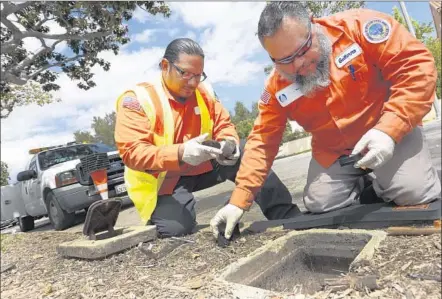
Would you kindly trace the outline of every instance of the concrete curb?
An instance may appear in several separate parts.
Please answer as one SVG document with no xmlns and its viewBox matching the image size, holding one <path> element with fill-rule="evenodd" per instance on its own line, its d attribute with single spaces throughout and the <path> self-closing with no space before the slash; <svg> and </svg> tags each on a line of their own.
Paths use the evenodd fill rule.
<svg viewBox="0 0 442 299">
<path fill-rule="evenodd" d="M 261 255 L 266 252 L 278 252 L 289 240 L 295 236 L 306 234 L 362 234 L 369 235 L 372 237 L 354 260 L 350 266 L 350 271 L 357 266 L 369 263 L 374 256 L 375 250 L 386 237 L 387 236 L 386 232 L 375 230 L 351 229 L 338 230 L 334 229 L 310 229 L 312 230 L 296 231 L 291 232 L 286 235 L 268 243 L 251 253 L 246 257 L 240 259 L 222 270 L 220 275 L 214 279 L 215 281 L 222 284 L 232 291 L 233 295 L 241 299 L 268 299 L 275 296 L 285 296 L 285 294 L 279 292 L 275 292 L 263 289 L 240 284 L 227 281 L 226 278 L 230 275 L 237 272 L 241 267 L 253 260 L 259 261 Z"/>
<path fill-rule="evenodd" d="M 137 245 L 141 242 L 153 241 L 156 237 L 157 232 L 155 226 L 133 226 L 131 227 L 116 229 L 116 230 L 119 235 L 109 238 L 101 240 L 78 239 L 73 241 L 63 243 L 58 245 L 56 249 L 58 254 L 64 257 L 71 257 L 91 260 L 102 259 L 107 257 L 113 254 L 121 252 Z"/>
</svg>

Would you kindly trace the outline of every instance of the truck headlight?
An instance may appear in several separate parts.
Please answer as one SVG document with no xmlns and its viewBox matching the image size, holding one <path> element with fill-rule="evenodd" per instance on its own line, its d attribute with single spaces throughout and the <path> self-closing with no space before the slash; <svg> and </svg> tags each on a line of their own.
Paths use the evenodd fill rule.
<svg viewBox="0 0 442 299">
<path fill-rule="evenodd" d="M 75 175 L 76 170 L 75 169 L 71 169 L 73 170 L 66 171 L 59 173 L 55 176 L 55 183 L 57 188 L 72 184 L 77 183 L 76 173 Z"/>
</svg>

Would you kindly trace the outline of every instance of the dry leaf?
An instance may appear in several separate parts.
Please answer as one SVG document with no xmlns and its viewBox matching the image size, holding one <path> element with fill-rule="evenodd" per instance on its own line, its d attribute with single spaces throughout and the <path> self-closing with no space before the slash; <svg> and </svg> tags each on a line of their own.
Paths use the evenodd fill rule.
<svg viewBox="0 0 442 299">
<path fill-rule="evenodd" d="M 191 289 L 198 289 L 202 287 L 203 285 L 203 281 L 200 277 L 196 277 L 196 278 L 189 280 L 191 281 L 186 282 L 185 286 Z"/>
<path fill-rule="evenodd" d="M 393 283 L 395 284 L 392 284 L 393 289 L 394 288 L 399 292 L 403 294 L 404 290 L 404 289 L 397 284 Z"/>
<path fill-rule="evenodd" d="M 412 261 L 410 261 L 402 267 L 401 270 L 404 271 L 412 264 Z"/>
<path fill-rule="evenodd" d="M 53 289 L 52 284 L 47 285 L 45 288 L 45 292 L 44 290 L 45 295 L 48 295 L 52 293 L 53 291 Z"/>
</svg>

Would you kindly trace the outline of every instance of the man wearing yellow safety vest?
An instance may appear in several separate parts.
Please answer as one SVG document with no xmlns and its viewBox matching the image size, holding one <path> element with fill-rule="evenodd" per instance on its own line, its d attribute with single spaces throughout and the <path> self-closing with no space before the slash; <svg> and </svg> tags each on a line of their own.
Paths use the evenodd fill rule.
<svg viewBox="0 0 442 299">
<path fill-rule="evenodd" d="M 208 188 L 228 180 L 235 181 L 236 173 L 239 169 L 242 147 L 234 126 L 227 111 L 221 104 L 212 88 L 205 80 L 203 51 L 197 43 L 190 39 L 182 38 L 173 41 L 167 46 L 164 56 L 160 63 L 161 75 L 146 82 L 137 84 L 119 96 L 116 105 L 117 114 L 115 132 L 115 139 L 121 157 L 126 166 L 125 181 L 129 196 L 133 202 L 143 222 L 156 225 L 159 235 L 163 237 L 178 236 L 192 233 L 196 225 L 195 202 L 192 192 Z M 275 174 L 270 172 L 256 200 L 267 219 L 289 218 L 299 213 L 298 207 L 292 203 L 291 194 Z M 227 157 L 222 154 L 227 140 L 233 140 L 236 145 L 234 153 Z M 220 149 L 201 144 L 206 140 L 216 140 L 222 145 Z M 230 237 L 233 227 L 226 227 L 226 237 Z M 229 212 L 229 203 L 225 209 Z"/>
</svg>

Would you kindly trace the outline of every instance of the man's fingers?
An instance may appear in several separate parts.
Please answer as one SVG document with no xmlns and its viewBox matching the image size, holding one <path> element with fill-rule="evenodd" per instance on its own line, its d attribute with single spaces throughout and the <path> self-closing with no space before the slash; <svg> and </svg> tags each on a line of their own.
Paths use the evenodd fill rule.
<svg viewBox="0 0 442 299">
<path fill-rule="evenodd" d="M 372 150 L 373 151 L 370 151 L 361 159 L 354 165 L 359 168 L 365 167 L 366 168 L 371 168 L 368 166 L 370 166 L 376 162 L 377 158 L 376 152 Z"/>
<path fill-rule="evenodd" d="M 234 228 L 236 224 L 234 221 L 227 221 L 226 226 L 225 233 L 225 237 L 226 239 L 230 239 L 232 235 Z"/>
<path fill-rule="evenodd" d="M 203 134 L 195 138 L 195 140 L 199 143 L 203 143 L 201 142 L 205 141 L 208 136 L 208 133 L 204 133 L 206 134 Z"/>
<path fill-rule="evenodd" d="M 367 147 L 369 140 L 368 138 L 363 137 L 355 146 L 355 147 L 352 152 L 351 155 L 355 155 L 360 153 Z"/>
<path fill-rule="evenodd" d="M 218 149 L 213 147 L 202 145 L 200 145 L 200 148 L 207 153 L 209 153 L 217 155 L 221 155 L 222 153 L 221 149 Z"/>
<path fill-rule="evenodd" d="M 210 227 L 211 225 L 212 232 L 216 240 L 218 238 L 219 230 L 218 231 L 219 220 L 217 216 L 215 216 L 210 222 Z"/>
</svg>

